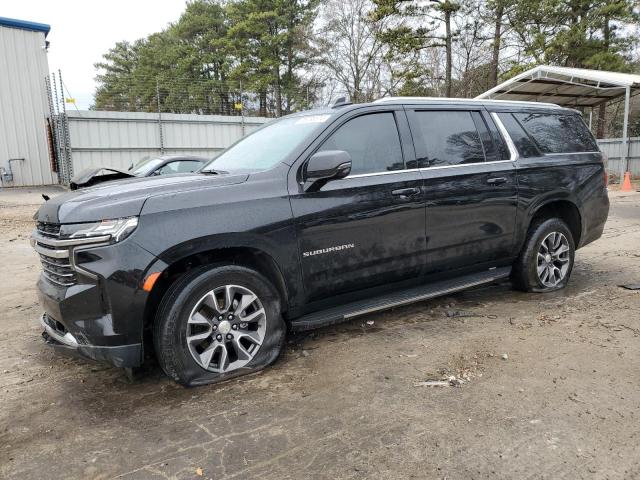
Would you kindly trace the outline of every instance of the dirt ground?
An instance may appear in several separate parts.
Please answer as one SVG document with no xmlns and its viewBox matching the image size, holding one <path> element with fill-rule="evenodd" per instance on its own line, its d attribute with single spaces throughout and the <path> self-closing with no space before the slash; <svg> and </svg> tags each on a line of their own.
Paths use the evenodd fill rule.
<svg viewBox="0 0 640 480">
<path fill-rule="evenodd" d="M 42 191 L 7 190 L 0 192 L 0 478 L 33 479 L 93 478 L 336 479 L 386 478 L 453 479 L 528 479 L 549 478 L 640 479 L 640 291 L 624 290 L 617 285 L 640 282 L 640 193 L 612 193 L 612 211 L 603 238 L 578 252 L 570 286 L 563 291 L 545 295 L 516 293 L 505 283 L 369 316 L 343 325 L 289 338 L 287 349 L 276 365 L 261 373 L 215 386 L 185 389 L 166 379 L 155 366 L 132 385 L 119 369 L 59 356 L 43 345 L 37 319 L 40 312 L 34 286 L 40 267 L 27 239 Z M 420 383 L 452 375 L 465 380 L 460 386 L 427 387 Z"/>
</svg>

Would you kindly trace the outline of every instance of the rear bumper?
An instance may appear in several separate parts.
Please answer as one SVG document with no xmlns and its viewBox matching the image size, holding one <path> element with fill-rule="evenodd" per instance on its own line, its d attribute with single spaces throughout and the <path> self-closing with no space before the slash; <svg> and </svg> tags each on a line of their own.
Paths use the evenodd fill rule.
<svg viewBox="0 0 640 480">
<path fill-rule="evenodd" d="M 55 322 L 46 314 L 42 314 L 40 321 L 44 329 L 42 336 L 46 344 L 62 353 L 79 358 L 88 359 L 100 362 L 106 362 L 117 367 L 130 368 L 138 366 L 142 363 L 143 349 L 142 343 L 138 344 L 111 346 L 103 346 L 84 344 L 79 344 L 77 339 L 69 332 L 56 327 Z"/>
</svg>

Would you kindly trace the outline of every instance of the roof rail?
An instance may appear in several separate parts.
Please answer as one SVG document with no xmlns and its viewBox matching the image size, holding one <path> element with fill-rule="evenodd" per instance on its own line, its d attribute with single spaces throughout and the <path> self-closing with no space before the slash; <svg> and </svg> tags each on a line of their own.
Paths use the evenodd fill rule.
<svg viewBox="0 0 640 480">
<path fill-rule="evenodd" d="M 538 105 L 549 107 L 562 108 L 554 103 L 519 101 L 482 99 L 474 98 L 460 98 L 438 97 L 414 97 L 406 96 L 408 97 L 397 96 L 395 97 L 382 97 L 372 102 L 375 103 L 400 102 L 442 102 L 465 103 L 499 104 L 509 104 Z"/>
</svg>

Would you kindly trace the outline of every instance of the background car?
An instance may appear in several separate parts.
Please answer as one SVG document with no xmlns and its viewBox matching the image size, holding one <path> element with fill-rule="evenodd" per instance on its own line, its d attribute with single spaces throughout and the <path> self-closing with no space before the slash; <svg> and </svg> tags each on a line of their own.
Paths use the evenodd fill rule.
<svg viewBox="0 0 640 480">
<path fill-rule="evenodd" d="M 132 164 L 127 171 L 106 167 L 93 168 L 84 170 L 72 178 L 70 184 L 71 190 L 87 187 L 108 181 L 116 180 L 134 177 L 148 177 L 160 175 L 179 173 L 189 173 L 198 170 L 211 159 L 203 157 L 187 155 L 166 155 L 164 156 L 151 157 L 140 160 L 136 165 Z"/>
</svg>

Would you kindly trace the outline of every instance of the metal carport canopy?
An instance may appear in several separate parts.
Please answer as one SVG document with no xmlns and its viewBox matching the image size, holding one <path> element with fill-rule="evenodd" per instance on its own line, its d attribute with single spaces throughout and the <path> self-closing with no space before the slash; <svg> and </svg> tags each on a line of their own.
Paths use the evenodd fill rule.
<svg viewBox="0 0 640 480">
<path fill-rule="evenodd" d="M 626 147 L 623 151 L 621 174 L 627 171 L 628 141 L 629 107 L 631 96 L 640 92 L 640 75 L 584 69 L 541 65 L 520 74 L 477 96 L 478 99 L 494 99 L 528 101 L 541 101 L 553 103 L 563 106 L 578 108 L 585 107 L 592 108 L 620 97 L 625 97 L 625 109 L 623 131 L 623 141 Z"/>
</svg>

